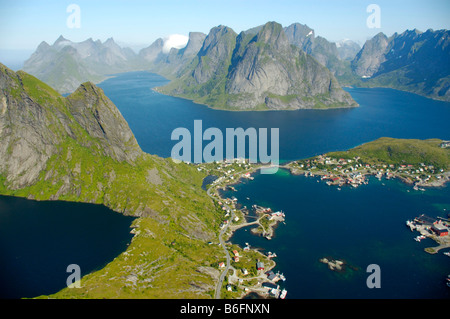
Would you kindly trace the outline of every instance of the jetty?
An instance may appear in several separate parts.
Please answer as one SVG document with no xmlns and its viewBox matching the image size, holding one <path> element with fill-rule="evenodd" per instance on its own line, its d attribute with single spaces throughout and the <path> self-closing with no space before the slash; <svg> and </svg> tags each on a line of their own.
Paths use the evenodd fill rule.
<svg viewBox="0 0 450 319">
<path fill-rule="evenodd" d="M 427 238 L 434 240 L 439 246 L 425 248 L 425 251 L 431 254 L 435 254 L 441 250 L 441 249 L 450 248 L 450 237 L 448 234 L 448 229 L 450 228 L 450 224 L 447 219 L 443 218 L 433 218 L 424 214 L 422 214 L 412 220 L 406 220 L 406 226 L 410 228 L 411 231 L 416 231 L 420 234 L 414 238 L 415 241 L 420 242 Z"/>
</svg>

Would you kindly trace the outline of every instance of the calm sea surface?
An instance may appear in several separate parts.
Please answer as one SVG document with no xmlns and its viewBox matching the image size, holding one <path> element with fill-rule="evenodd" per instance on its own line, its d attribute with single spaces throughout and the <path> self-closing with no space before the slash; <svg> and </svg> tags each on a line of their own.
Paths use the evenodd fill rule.
<svg viewBox="0 0 450 319">
<path fill-rule="evenodd" d="M 436 244 L 427 238 L 419 243 L 412 239 L 417 235 L 406 228 L 405 221 L 424 213 L 433 216 L 446 216 L 450 209 L 450 187 L 418 192 L 396 180 L 383 180 L 371 179 L 370 184 L 354 189 L 344 187 L 341 191 L 322 183 L 317 183 L 317 179 L 291 175 L 283 169 L 274 175 L 257 175 L 255 180 L 237 185 L 238 192 L 227 195 L 237 197 L 242 205 L 258 204 L 285 211 L 288 220 L 277 228 L 275 238 L 271 241 L 252 235 L 248 229 L 241 229 L 233 236 L 232 241 L 243 246 L 247 242 L 266 251 L 276 251 L 277 269 L 286 275 L 287 281 L 281 285 L 287 289 L 289 298 L 450 298 L 450 290 L 445 284 L 445 278 L 450 272 L 450 258 L 442 254 L 432 255 L 425 253 L 422 249 Z M 412 94 L 389 89 L 346 89 L 359 104 L 359 108 L 346 109 L 251 112 L 231 112 L 214 110 L 187 100 L 162 95 L 151 90 L 152 87 L 163 85 L 169 81 L 157 75 L 144 72 L 122 74 L 99 85 L 123 113 L 144 151 L 168 158 L 175 141 L 170 140 L 171 132 L 177 127 L 187 127 L 192 133 L 194 120 L 202 120 L 203 128 L 216 127 L 225 132 L 225 128 L 280 128 L 280 160 L 285 161 L 308 157 L 330 151 L 347 149 L 383 136 L 399 138 L 433 138 L 450 139 L 450 103 L 436 101 Z M 378 264 L 381 270 L 381 289 L 369 289 L 366 284 L 367 268 L 371 264 Z M 332 272 L 318 260 L 324 257 L 343 259 L 349 266 L 344 273 Z"/>
<path fill-rule="evenodd" d="M 66 280 L 74 271 L 67 272 L 67 267 L 72 264 L 78 264 L 82 276 L 91 272 L 102 268 L 127 248 L 127 244 L 131 241 L 130 226 L 134 219 L 112 211 L 101 205 L 55 201 L 36 201 L 13 197 L 0 196 L 0 298 L 22 298 L 54 293 L 66 287 Z"/>
<path fill-rule="evenodd" d="M 408 187 L 394 180 L 386 181 L 371 180 L 370 184 L 356 189 L 344 188 L 340 191 L 314 179 L 291 175 L 281 169 L 276 175 L 257 175 L 255 180 L 237 185 L 238 193 L 233 193 L 243 205 L 261 204 L 285 211 L 288 219 L 277 228 L 275 238 L 271 241 L 251 235 L 248 229 L 240 229 L 231 240 L 242 245 L 247 242 L 256 247 L 277 253 L 277 269 L 286 274 L 287 280 L 283 285 L 288 291 L 288 298 L 449 298 L 449 289 L 444 284 L 444 278 L 450 271 L 450 259 L 442 254 L 432 255 L 423 252 L 423 248 L 435 244 L 428 240 L 418 243 L 413 240 L 414 234 L 405 227 L 405 220 L 423 213 L 433 216 L 446 214 L 450 209 L 449 187 L 422 192 L 409 191 Z M 361 106 L 351 109 L 250 112 L 231 112 L 214 110 L 187 100 L 162 95 L 153 91 L 152 87 L 164 85 L 169 82 L 160 76 L 146 72 L 134 72 L 119 75 L 100 84 L 106 94 L 117 106 L 129 124 L 144 151 L 168 158 L 176 141 L 171 140 L 171 131 L 182 126 L 193 132 L 194 120 L 202 120 L 203 128 L 216 127 L 225 132 L 225 128 L 280 128 L 280 160 L 285 161 L 303 158 L 335 150 L 343 150 L 385 136 L 400 138 L 433 138 L 450 139 L 450 103 L 435 101 L 411 94 L 388 89 L 346 89 Z M 0 196 L 0 298 L 31 297 L 55 292 L 65 287 L 67 265 L 74 263 L 79 264 L 83 274 L 99 269 L 125 249 L 131 238 L 129 230 L 132 219 L 113 212 L 101 206 L 58 202 L 37 202 Z M 321 257 L 342 258 L 351 266 L 349 272 L 334 273 L 318 261 Z M 368 275 L 365 268 L 370 264 L 378 264 L 381 268 L 381 289 L 368 289 L 365 283 Z"/>
<path fill-rule="evenodd" d="M 214 110 L 187 100 L 163 95 L 151 90 L 152 87 L 161 86 L 169 82 L 164 77 L 145 72 L 131 72 L 108 80 L 100 84 L 109 98 L 114 102 L 128 122 L 142 149 L 146 152 L 164 157 L 170 157 L 172 147 L 178 142 L 170 140 L 172 131 L 179 127 L 187 128 L 193 133 L 194 120 L 202 120 L 203 132 L 206 128 L 213 127 L 220 128 L 225 136 L 225 128 L 269 128 L 280 128 L 280 160 L 294 160 L 336 150 L 344 150 L 384 136 L 399 138 L 435 138 L 450 139 L 450 129 L 448 123 L 450 116 L 450 103 L 436 101 L 412 94 L 389 89 L 346 89 L 361 106 L 357 108 L 348 109 L 250 112 L 235 112 Z"/>
</svg>

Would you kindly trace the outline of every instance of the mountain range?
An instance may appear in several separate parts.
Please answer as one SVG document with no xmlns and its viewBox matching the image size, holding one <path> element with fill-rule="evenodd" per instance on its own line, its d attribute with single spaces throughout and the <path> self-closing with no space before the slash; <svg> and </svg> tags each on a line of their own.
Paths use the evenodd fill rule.
<svg viewBox="0 0 450 319">
<path fill-rule="evenodd" d="M 436 99 L 450 101 L 450 32 L 446 30 L 429 30 L 422 32 L 415 29 L 406 31 L 400 34 L 395 33 L 390 38 L 381 32 L 367 41 L 351 63 L 353 72 L 363 80 L 355 81 L 355 85 L 364 86 L 373 86 L 390 87 L 415 93 Z"/>
<path fill-rule="evenodd" d="M 180 49 L 172 48 L 169 52 L 163 51 L 165 40 L 161 38 L 137 53 L 128 48 L 122 48 L 111 38 L 104 42 L 89 39 L 78 43 L 72 42 L 60 36 L 52 46 L 43 41 L 24 66 L 24 70 L 54 87 L 61 93 L 71 93 L 84 81 L 100 82 L 115 73 L 139 70 L 146 70 L 160 74 L 173 81 L 168 86 L 156 89 L 163 93 L 188 98 L 212 107 L 236 110 L 251 110 L 343 107 L 356 106 L 355 102 L 340 86 L 385 87 L 403 90 L 446 101 L 450 101 L 448 31 L 444 30 L 421 32 L 417 30 L 408 31 L 388 37 L 381 33 L 366 42 L 362 48 L 356 43 L 348 39 L 335 43 L 315 34 L 314 30 L 297 22 L 285 27 L 273 21 L 238 33 L 226 26 L 213 27 L 208 34 L 191 31 L 186 47 Z"/>
<path fill-rule="evenodd" d="M 202 46 L 197 55 L 172 82 L 158 91 L 168 94 L 192 99 L 198 102 L 218 108 L 238 110 L 320 108 L 358 106 L 348 93 L 342 90 L 333 74 L 323 65 L 306 52 L 291 44 L 284 28 L 276 22 L 269 22 L 262 26 L 236 34 L 231 28 L 224 26 L 219 26 L 212 29 L 205 39 Z"/>
</svg>

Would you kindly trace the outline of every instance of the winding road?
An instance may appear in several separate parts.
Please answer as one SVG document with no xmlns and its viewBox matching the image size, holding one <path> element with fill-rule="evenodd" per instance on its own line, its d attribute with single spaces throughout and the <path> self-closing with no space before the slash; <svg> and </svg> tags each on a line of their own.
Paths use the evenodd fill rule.
<svg viewBox="0 0 450 319">
<path fill-rule="evenodd" d="M 220 299 L 221 291 L 222 284 L 225 277 L 229 270 L 230 269 L 232 269 L 231 264 L 231 258 L 229 253 L 225 245 L 225 243 L 222 236 L 226 232 L 228 228 L 230 223 L 229 222 L 226 226 L 222 228 L 219 234 L 219 241 L 225 253 L 226 257 L 226 266 L 224 270 L 221 274 L 217 283 L 215 293 L 215 299 Z M 227 204 L 223 203 L 223 206 L 232 213 L 230 221 L 231 220 L 235 217 L 235 215 L 233 211 Z M 211 186 L 207 191 L 208 196 L 215 200 L 215 199 L 211 194 L 211 190 L 216 186 Z"/>
</svg>

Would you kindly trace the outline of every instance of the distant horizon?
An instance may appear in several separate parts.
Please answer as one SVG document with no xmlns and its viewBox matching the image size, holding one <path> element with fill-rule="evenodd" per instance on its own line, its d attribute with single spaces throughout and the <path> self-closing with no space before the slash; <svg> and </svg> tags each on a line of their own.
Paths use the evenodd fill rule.
<svg viewBox="0 0 450 319">
<path fill-rule="evenodd" d="M 223 25 L 230 27 L 237 33 L 273 21 L 286 27 L 293 23 L 300 23 L 309 27 L 315 31 L 315 35 L 323 37 L 332 43 L 347 39 L 357 43 L 362 47 L 366 41 L 382 31 L 389 37 L 393 34 L 415 29 L 425 32 L 429 29 L 437 30 L 450 28 L 450 0 L 437 0 L 426 2 L 422 0 L 405 1 L 371 0 L 343 0 L 339 1 L 321 0 L 314 1 L 288 0 L 276 3 L 268 0 L 226 1 L 188 0 L 181 2 L 176 0 L 154 1 L 135 0 L 131 2 L 112 0 L 89 1 L 85 0 L 58 1 L 44 0 L 26 0 L 11 2 L 7 0 L 0 0 L 0 62 L 7 62 L 18 65 L 27 59 L 43 40 L 52 45 L 60 35 L 74 42 L 81 42 L 90 38 L 104 42 L 111 37 L 122 47 L 128 47 L 137 53 L 141 49 L 147 47 L 159 38 L 165 38 L 176 35 L 187 37 L 190 32 L 201 32 L 207 34 L 214 26 Z M 368 20 L 373 13 L 372 4 L 379 9 L 379 26 L 368 26 Z"/>
</svg>

